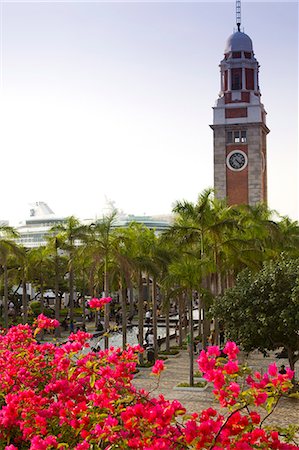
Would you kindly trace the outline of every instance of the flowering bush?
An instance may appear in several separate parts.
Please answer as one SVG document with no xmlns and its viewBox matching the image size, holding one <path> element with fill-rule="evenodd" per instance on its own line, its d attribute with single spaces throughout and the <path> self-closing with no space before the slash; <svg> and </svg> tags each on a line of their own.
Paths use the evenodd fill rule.
<svg viewBox="0 0 299 450">
<path fill-rule="evenodd" d="M 92 298 L 88 303 L 90 308 L 99 310 L 103 308 L 105 304 L 111 303 L 112 299 L 111 297 L 103 297 L 99 299 L 97 298 Z"/>
<path fill-rule="evenodd" d="M 268 373 L 264 375 L 257 373 L 250 375 L 247 370 L 239 367 L 236 357 L 238 350 L 234 343 L 228 343 L 225 349 L 226 358 L 219 358 L 219 349 L 211 346 L 207 352 L 202 351 L 198 361 L 200 370 L 204 372 L 206 379 L 214 384 L 214 392 L 221 404 L 227 408 L 227 414 L 220 414 L 211 408 L 187 417 L 185 408 L 177 401 L 168 401 L 161 395 L 157 398 L 151 398 L 147 392 L 137 390 L 132 384 L 133 373 L 136 367 L 138 348 L 129 347 L 124 351 L 112 348 L 95 353 L 82 351 L 90 337 L 89 333 L 79 332 L 71 335 L 67 343 L 57 347 L 52 343 L 38 344 L 34 337 L 35 330 L 55 325 L 41 317 L 32 329 L 29 325 L 17 325 L 0 337 L 0 448 L 7 450 L 41 450 L 62 449 L 87 450 L 142 449 L 146 450 L 197 449 L 234 449 L 245 450 L 254 448 L 291 450 L 299 447 L 281 442 L 277 431 L 264 429 L 260 415 L 256 412 L 255 407 L 261 405 L 269 414 L 278 399 L 290 387 L 291 371 L 284 375 L 278 374 L 275 365 L 270 366 Z M 157 361 L 153 372 L 158 375 L 164 368 L 163 361 Z M 238 382 L 244 375 L 246 387 L 242 388 Z"/>
</svg>

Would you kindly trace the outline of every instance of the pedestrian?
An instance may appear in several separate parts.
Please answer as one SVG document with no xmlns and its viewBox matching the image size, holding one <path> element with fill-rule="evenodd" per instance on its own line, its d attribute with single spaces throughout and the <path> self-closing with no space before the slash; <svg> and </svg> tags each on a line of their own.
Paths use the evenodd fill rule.
<svg viewBox="0 0 299 450">
<path fill-rule="evenodd" d="M 68 326 L 66 318 L 64 318 L 64 319 L 61 324 L 61 325 L 65 332 L 66 331 L 68 330 Z"/>
<path fill-rule="evenodd" d="M 147 337 L 147 341 L 148 347 L 154 347 L 154 338 L 153 329 L 150 329 L 148 334 Z"/>
<path fill-rule="evenodd" d="M 286 374 L 287 372 L 285 368 L 285 365 L 281 365 L 279 372 L 281 374 Z"/>
<path fill-rule="evenodd" d="M 151 311 L 149 310 L 147 310 L 145 314 L 145 321 L 148 325 L 150 323 L 151 319 Z"/>
<path fill-rule="evenodd" d="M 197 350 L 199 355 L 203 349 L 203 347 L 202 340 L 199 340 L 197 346 Z"/>
</svg>

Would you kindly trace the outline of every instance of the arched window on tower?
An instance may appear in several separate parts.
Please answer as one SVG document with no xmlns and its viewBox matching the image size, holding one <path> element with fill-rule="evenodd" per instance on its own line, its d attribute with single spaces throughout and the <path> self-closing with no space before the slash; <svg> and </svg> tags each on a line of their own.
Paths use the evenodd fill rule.
<svg viewBox="0 0 299 450">
<path fill-rule="evenodd" d="M 246 77 L 246 89 L 249 90 L 254 90 L 254 70 L 249 68 L 247 68 L 245 69 Z"/>
<path fill-rule="evenodd" d="M 232 84 L 231 89 L 234 90 L 241 90 L 242 88 L 242 68 L 233 68 L 232 70 L 231 68 Z"/>
</svg>

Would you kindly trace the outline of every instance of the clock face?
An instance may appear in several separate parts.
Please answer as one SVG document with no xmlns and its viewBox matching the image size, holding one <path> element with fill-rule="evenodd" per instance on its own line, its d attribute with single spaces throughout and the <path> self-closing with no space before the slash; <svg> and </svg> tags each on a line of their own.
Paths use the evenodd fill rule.
<svg viewBox="0 0 299 450">
<path fill-rule="evenodd" d="M 235 150 L 230 152 L 227 156 L 227 166 L 232 170 L 236 171 L 240 171 L 244 169 L 247 165 L 247 161 L 248 162 L 246 153 L 240 150 Z"/>
</svg>

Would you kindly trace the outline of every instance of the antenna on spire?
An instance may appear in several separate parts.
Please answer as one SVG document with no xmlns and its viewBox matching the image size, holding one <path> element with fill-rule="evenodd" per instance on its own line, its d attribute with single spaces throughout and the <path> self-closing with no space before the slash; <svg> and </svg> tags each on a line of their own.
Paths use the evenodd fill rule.
<svg viewBox="0 0 299 450">
<path fill-rule="evenodd" d="M 241 20 L 241 0 L 236 0 L 236 22 L 239 33 L 240 32 Z"/>
</svg>

